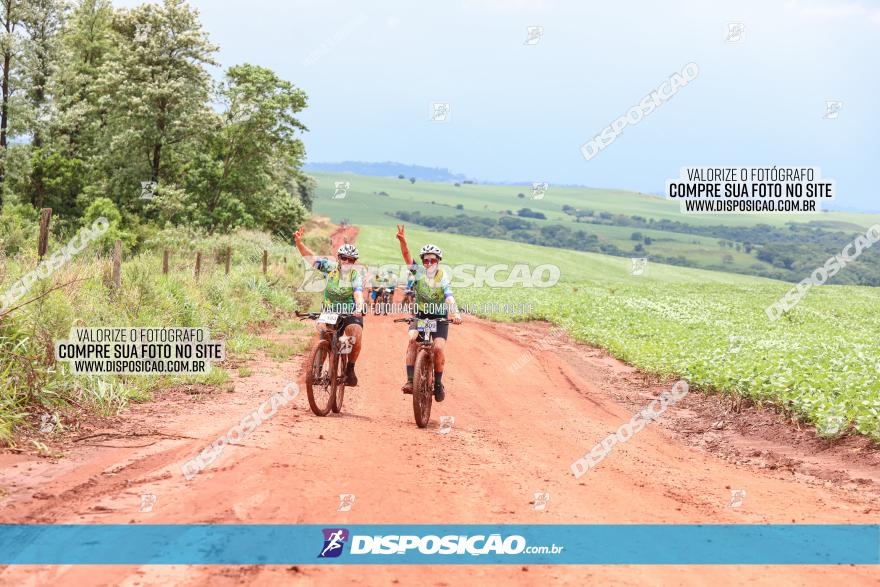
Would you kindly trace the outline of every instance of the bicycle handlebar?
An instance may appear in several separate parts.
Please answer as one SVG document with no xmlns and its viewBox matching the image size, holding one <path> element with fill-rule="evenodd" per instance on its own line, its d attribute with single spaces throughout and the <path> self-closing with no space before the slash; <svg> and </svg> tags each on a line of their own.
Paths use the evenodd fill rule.
<svg viewBox="0 0 880 587">
<path fill-rule="evenodd" d="M 322 312 L 310 312 L 302 313 L 298 311 L 294 314 L 302 319 L 315 319 L 319 318 Z M 340 318 L 344 318 L 354 316 L 358 316 L 363 317 L 367 314 L 347 313 L 336 313 Z"/>
<path fill-rule="evenodd" d="M 413 317 L 404 318 L 396 319 L 393 321 L 397 323 L 402 323 L 404 322 L 409 323 L 416 322 L 419 320 L 432 320 L 428 319 Z M 432 319 L 439 323 L 455 324 L 454 320 L 444 319 Z"/>
</svg>

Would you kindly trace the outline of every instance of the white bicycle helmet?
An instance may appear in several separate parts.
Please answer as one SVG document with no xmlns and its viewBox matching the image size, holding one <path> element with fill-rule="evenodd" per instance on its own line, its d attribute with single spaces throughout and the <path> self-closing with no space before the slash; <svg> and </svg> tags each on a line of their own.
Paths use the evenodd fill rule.
<svg viewBox="0 0 880 587">
<path fill-rule="evenodd" d="M 426 244 L 421 250 L 419 255 L 421 259 L 427 254 L 433 254 L 442 260 L 442 250 L 438 247 L 432 244 Z"/>
<path fill-rule="evenodd" d="M 339 248 L 337 252 L 337 256 L 343 256 L 352 258 L 356 259 L 360 256 L 358 250 L 353 244 L 344 244 Z"/>
</svg>

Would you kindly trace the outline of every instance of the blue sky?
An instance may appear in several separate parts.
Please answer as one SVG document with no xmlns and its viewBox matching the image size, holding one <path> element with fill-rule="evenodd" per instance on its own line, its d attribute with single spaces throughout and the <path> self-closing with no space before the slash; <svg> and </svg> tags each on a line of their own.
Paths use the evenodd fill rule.
<svg viewBox="0 0 880 587">
<path fill-rule="evenodd" d="M 569 2 L 506 0 L 427 2 L 391 2 L 252 0 L 245 2 L 193 0 L 225 66 L 248 61 L 269 67 L 308 92 L 309 106 L 301 118 L 310 129 L 304 138 L 310 161 L 390 161 L 444 167 L 484 180 L 544 181 L 657 192 L 686 165 L 817 166 L 838 184 L 836 207 L 880 210 L 876 179 L 880 157 L 880 75 L 880 2 L 814 1 L 696 2 Z M 579 148 L 689 61 L 699 64 L 700 76 L 587 162 Z M 452 116 L 445 124 L 429 120 L 432 102 L 449 102 Z M 536 45 L 525 45 L 528 26 L 543 26 L 543 36 Z M 727 43 L 728 23 L 744 24 L 741 41 Z M 828 99 L 843 102 L 837 119 L 824 119 Z M 116 0 L 118 7 L 138 2 Z"/>
</svg>

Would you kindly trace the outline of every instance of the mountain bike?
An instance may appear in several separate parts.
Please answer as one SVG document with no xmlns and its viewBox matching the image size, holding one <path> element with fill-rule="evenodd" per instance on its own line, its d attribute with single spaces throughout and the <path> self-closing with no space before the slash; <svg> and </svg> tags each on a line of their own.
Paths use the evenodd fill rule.
<svg viewBox="0 0 880 587">
<path fill-rule="evenodd" d="M 309 404 L 313 412 L 319 416 L 326 416 L 331 410 L 335 413 L 340 412 L 344 399 L 346 372 L 350 353 L 352 349 L 352 343 L 344 334 L 344 319 L 354 314 L 323 312 L 297 313 L 301 320 L 311 319 L 331 327 L 322 332 L 319 339 L 310 352 L 307 364 L 308 370 L 305 381 Z"/>
<path fill-rule="evenodd" d="M 452 324 L 453 320 L 443 319 L 424 319 L 416 317 L 395 319 L 394 322 L 404 322 L 408 324 L 415 322 L 420 335 L 417 339 L 418 347 L 414 369 L 413 386 L 413 410 L 415 421 L 420 428 L 426 428 L 429 422 L 434 390 L 434 343 L 432 333 L 436 331 L 436 324 Z"/>
</svg>

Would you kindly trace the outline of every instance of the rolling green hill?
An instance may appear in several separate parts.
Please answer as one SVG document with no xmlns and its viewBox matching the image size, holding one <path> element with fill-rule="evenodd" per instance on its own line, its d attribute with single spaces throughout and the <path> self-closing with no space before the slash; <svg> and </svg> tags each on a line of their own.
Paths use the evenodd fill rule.
<svg viewBox="0 0 880 587">
<path fill-rule="evenodd" d="M 598 250 L 618 256 L 645 257 L 666 263 L 797 281 L 867 227 L 880 223 L 880 215 L 841 213 L 824 213 L 820 215 L 726 215 L 704 216 L 679 214 L 678 204 L 653 196 L 622 191 L 581 188 L 550 188 L 543 199 L 532 199 L 530 187 L 515 186 L 414 182 L 404 179 L 346 174 L 313 173 L 319 183 L 315 201 L 315 211 L 337 221 L 348 220 L 359 225 L 394 226 L 396 213 L 417 211 L 424 217 L 454 219 L 464 214 L 470 220 L 497 222 L 504 218 L 518 218 L 519 210 L 526 208 L 546 218 L 526 218 L 534 227 L 532 235 L 510 235 L 501 237 L 541 244 L 553 244 L 535 238 L 542 227 L 562 226 L 573 233 L 580 231 L 598 239 L 594 247 L 574 247 L 583 250 Z M 834 283 L 880 285 L 880 263 L 877 258 L 870 267 L 851 268 L 836 277 Z M 336 181 L 350 183 L 345 198 L 333 199 Z M 485 234 L 454 227 L 447 231 L 468 234 Z M 574 210 L 580 210 L 582 215 L 576 221 Z"/>
<path fill-rule="evenodd" d="M 410 244 L 432 242 L 444 249 L 444 261 L 488 265 L 523 262 L 535 266 L 549 263 L 560 267 L 560 281 L 574 284 L 592 281 L 607 283 L 631 283 L 635 280 L 648 283 L 709 283 L 732 285 L 776 284 L 778 290 L 778 282 L 764 278 L 683 267 L 655 264 L 649 264 L 648 269 L 642 276 L 634 277 L 631 273 L 631 261 L 626 258 L 504 241 L 459 235 L 441 234 L 409 226 L 405 229 Z M 401 259 L 396 237 L 396 227 L 392 224 L 387 227 L 361 225 L 357 243 L 366 264 L 401 263 Z"/>
<path fill-rule="evenodd" d="M 658 219 L 682 220 L 695 225 L 723 224 L 733 226 L 753 226 L 763 224 L 782 226 L 789 222 L 812 223 L 830 228 L 845 230 L 865 229 L 880 222 L 880 214 L 864 214 L 841 212 L 830 212 L 819 215 L 701 215 L 682 216 L 677 204 L 657 196 L 619 190 L 583 188 L 551 187 L 542 200 L 532 200 L 530 186 L 520 186 L 485 184 L 463 184 L 458 187 L 451 183 L 436 183 L 417 181 L 414 185 L 405 179 L 355 175 L 343 173 L 333 174 L 310 172 L 319 182 L 318 211 L 334 218 L 344 216 L 352 205 L 368 207 L 372 212 L 358 219 L 361 224 L 379 222 L 383 213 L 413 202 L 435 202 L 436 214 L 443 210 L 450 214 L 460 213 L 454 207 L 460 203 L 468 214 L 496 214 L 505 210 L 516 210 L 525 206 L 544 213 L 549 220 L 572 220 L 561 211 L 564 205 L 618 214 L 637 215 Z M 352 186 L 345 199 L 333 200 L 334 181 L 348 181 Z M 372 198 L 376 193 L 386 191 L 388 196 Z M 526 198 L 518 198 L 518 193 L 523 193 Z"/>
</svg>

